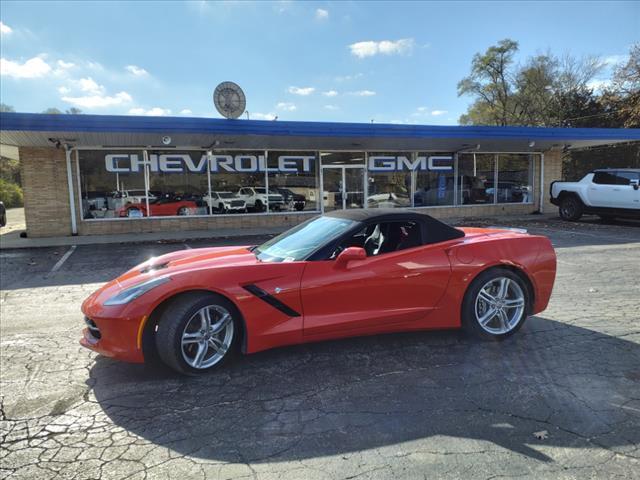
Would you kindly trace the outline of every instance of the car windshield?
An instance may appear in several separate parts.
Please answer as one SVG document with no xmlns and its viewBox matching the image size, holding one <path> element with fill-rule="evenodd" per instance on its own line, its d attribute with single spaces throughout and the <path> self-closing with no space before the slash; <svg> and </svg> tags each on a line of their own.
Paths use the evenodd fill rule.
<svg viewBox="0 0 640 480">
<path fill-rule="evenodd" d="M 256 248 L 254 252 L 259 260 L 269 262 L 300 261 L 323 245 L 343 234 L 357 223 L 351 220 L 328 217 L 320 217 L 308 221 L 293 228 L 272 239 Z"/>
</svg>

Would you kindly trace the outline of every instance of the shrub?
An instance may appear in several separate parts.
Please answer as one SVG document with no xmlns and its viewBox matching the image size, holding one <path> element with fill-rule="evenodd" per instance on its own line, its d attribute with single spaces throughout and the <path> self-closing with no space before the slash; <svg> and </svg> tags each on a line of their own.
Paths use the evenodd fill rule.
<svg viewBox="0 0 640 480">
<path fill-rule="evenodd" d="M 14 183 L 7 181 L 3 179 L 0 179 L 0 199 L 4 204 L 6 208 L 10 208 L 19 207 L 23 206 L 23 192 L 20 186 Z"/>
</svg>

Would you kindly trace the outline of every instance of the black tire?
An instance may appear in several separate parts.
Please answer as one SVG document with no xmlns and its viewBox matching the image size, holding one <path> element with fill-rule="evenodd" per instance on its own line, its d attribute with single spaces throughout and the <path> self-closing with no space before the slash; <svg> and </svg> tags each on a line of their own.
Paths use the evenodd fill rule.
<svg viewBox="0 0 640 480">
<path fill-rule="evenodd" d="M 254 207 L 257 212 L 262 212 L 266 210 L 265 206 L 264 205 L 261 200 L 257 200 L 255 201 L 255 205 Z"/>
<path fill-rule="evenodd" d="M 477 338 L 489 340 L 502 340 L 511 336 L 521 328 L 525 321 L 531 310 L 531 295 L 527 286 L 520 276 L 509 269 L 501 268 L 493 268 L 483 272 L 477 276 L 468 288 L 463 300 L 461 315 L 462 327 L 465 332 Z M 517 321 L 511 329 L 505 333 L 491 333 L 481 326 L 476 314 L 476 300 L 482 288 L 488 283 L 499 278 L 508 278 L 518 285 L 524 297 L 524 304 L 522 312 Z"/>
<path fill-rule="evenodd" d="M 300 211 L 304 210 L 305 206 L 305 204 L 300 203 L 296 203 L 298 204 L 295 204 L 295 209 L 296 211 Z"/>
<path fill-rule="evenodd" d="M 155 338 L 158 355 L 165 365 L 177 372 L 186 375 L 196 375 L 212 371 L 224 364 L 237 352 L 241 333 L 240 315 L 233 303 L 219 295 L 203 292 L 195 292 L 180 295 L 168 305 L 160 317 Z M 221 306 L 231 314 L 233 326 L 233 336 L 228 349 L 216 363 L 206 368 L 195 368 L 187 363 L 184 357 L 182 348 L 182 336 L 190 320 L 205 306 Z"/>
<path fill-rule="evenodd" d="M 3 213 L 0 217 L 0 227 L 4 227 L 7 223 L 6 216 L 7 215 Z"/>
<path fill-rule="evenodd" d="M 559 208 L 559 213 L 560 217 L 564 220 L 571 221 L 576 221 L 580 219 L 583 213 L 583 206 L 581 201 L 574 195 L 567 195 L 562 198 Z"/>
</svg>

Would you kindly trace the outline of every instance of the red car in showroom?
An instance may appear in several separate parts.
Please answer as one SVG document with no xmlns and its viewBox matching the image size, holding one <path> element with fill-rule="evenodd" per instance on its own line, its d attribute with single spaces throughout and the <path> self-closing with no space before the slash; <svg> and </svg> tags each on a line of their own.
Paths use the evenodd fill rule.
<svg viewBox="0 0 640 480">
<path fill-rule="evenodd" d="M 132 203 L 127 203 L 118 210 L 118 217 L 124 217 L 162 216 L 179 216 L 192 214 L 197 207 L 197 202 L 190 200 L 186 200 L 179 196 L 172 196 L 167 194 L 163 196 L 149 200 L 149 212 L 147 212 L 147 206 L 146 202 Z"/>
<path fill-rule="evenodd" d="M 138 362 L 157 358 L 178 372 L 194 375 L 217 367 L 236 350 L 251 353 L 283 345 L 379 333 L 462 327 L 476 336 L 501 340 L 520 329 L 528 315 L 540 313 L 547 306 L 556 275 L 556 255 L 548 238 L 507 229 L 487 228 L 454 228 L 417 211 L 371 209 L 339 211 L 311 219 L 258 246 L 221 247 L 183 250 L 151 259 L 110 282 L 91 295 L 82 305 L 86 326 L 81 344 L 102 354 L 125 361 Z"/>
</svg>

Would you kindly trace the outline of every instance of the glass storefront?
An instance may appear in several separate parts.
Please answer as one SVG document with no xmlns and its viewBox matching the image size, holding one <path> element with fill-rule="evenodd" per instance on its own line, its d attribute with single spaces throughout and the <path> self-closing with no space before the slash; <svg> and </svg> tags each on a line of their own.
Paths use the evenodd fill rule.
<svg viewBox="0 0 640 480">
<path fill-rule="evenodd" d="M 225 214 L 318 212 L 352 208 L 424 207 L 503 203 L 533 203 L 533 174 L 535 154 L 510 154 L 426 152 L 374 152 L 256 151 L 152 150 L 78 150 L 76 159 L 83 219 L 102 219 L 220 215 Z"/>
</svg>

